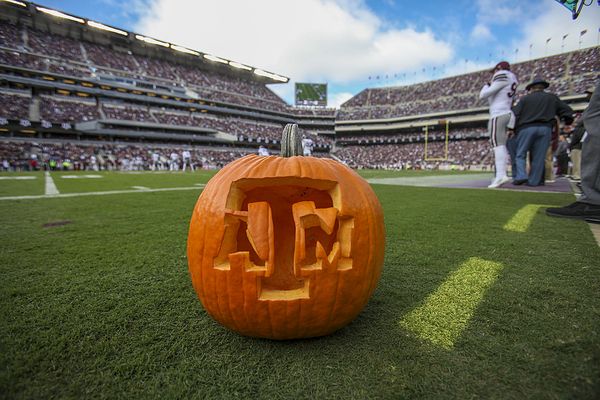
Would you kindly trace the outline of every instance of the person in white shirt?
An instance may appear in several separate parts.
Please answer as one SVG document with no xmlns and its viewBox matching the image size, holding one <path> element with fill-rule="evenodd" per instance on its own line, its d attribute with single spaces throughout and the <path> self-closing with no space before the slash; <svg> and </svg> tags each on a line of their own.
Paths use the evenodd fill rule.
<svg viewBox="0 0 600 400">
<path fill-rule="evenodd" d="M 311 156 L 314 144 L 313 140 L 305 136 L 304 135 L 302 139 L 303 155 L 306 156 Z"/>
<path fill-rule="evenodd" d="M 160 157 L 159 153 L 155 151 L 153 151 L 151 156 L 152 158 L 151 170 L 154 171 L 158 169 L 159 169 L 159 165 Z"/>
<path fill-rule="evenodd" d="M 269 156 L 270 154 L 267 148 L 262 145 L 260 145 L 258 151 L 258 155 L 261 156 Z"/>
<path fill-rule="evenodd" d="M 170 161 L 169 170 L 172 171 L 178 171 L 179 169 L 178 161 L 179 157 L 177 153 L 174 150 L 170 155 Z"/>
<path fill-rule="evenodd" d="M 191 155 L 190 151 L 186 150 L 185 149 L 182 153 L 183 163 L 183 170 L 185 173 L 186 167 L 187 166 L 189 166 L 192 172 L 193 170 L 194 172 L 194 167 L 191 161 Z"/>
<path fill-rule="evenodd" d="M 94 171 L 98 171 L 99 169 L 96 156 L 92 154 L 90 157 L 90 161 L 91 169 Z"/>
<path fill-rule="evenodd" d="M 507 169 L 508 153 L 506 145 L 507 139 L 507 126 L 511 118 L 511 109 L 518 84 L 517 78 L 510 70 L 510 64 L 505 61 L 501 61 L 496 65 L 492 71 L 493 75 L 491 81 L 486 83 L 482 88 L 480 92 L 479 99 L 488 99 L 490 118 L 488 124 L 488 131 L 495 158 L 496 174 L 492 182 L 488 187 L 495 188 L 511 180 L 507 175 Z"/>
</svg>

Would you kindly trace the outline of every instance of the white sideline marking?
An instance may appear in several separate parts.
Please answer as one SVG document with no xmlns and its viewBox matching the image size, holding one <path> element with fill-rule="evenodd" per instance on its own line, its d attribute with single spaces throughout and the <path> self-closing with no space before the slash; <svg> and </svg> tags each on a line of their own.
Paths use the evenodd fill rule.
<svg viewBox="0 0 600 400">
<path fill-rule="evenodd" d="M 27 180 L 38 179 L 34 176 L 15 176 L 13 177 L 7 176 L 3 177 L 0 177 L 0 180 Z"/>
<path fill-rule="evenodd" d="M 132 186 L 133 189 L 142 190 L 146 190 L 144 191 L 150 190 L 150 188 L 143 186 Z"/>
<path fill-rule="evenodd" d="M 0 201 L 3 200 L 25 200 L 32 199 L 55 198 L 63 198 L 74 197 L 91 196 L 110 195 L 117 194 L 142 193 L 172 191 L 199 190 L 199 186 L 194 186 L 192 187 L 183 187 L 165 188 L 142 190 L 121 190 L 96 192 L 69 193 L 50 195 L 37 195 L 15 196 L 0 197 Z"/>
<path fill-rule="evenodd" d="M 60 192 L 58 190 L 49 172 L 45 170 L 45 195 L 43 196 L 54 196 L 59 195 Z"/>
<path fill-rule="evenodd" d="M 102 176 L 101 175 L 97 175 L 89 174 L 87 175 L 62 175 L 61 178 L 64 179 L 93 179 L 102 178 Z"/>
</svg>

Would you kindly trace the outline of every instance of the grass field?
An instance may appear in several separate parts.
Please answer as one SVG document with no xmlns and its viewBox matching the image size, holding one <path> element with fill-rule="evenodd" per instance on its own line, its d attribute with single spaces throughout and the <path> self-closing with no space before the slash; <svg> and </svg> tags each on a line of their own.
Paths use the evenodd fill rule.
<svg viewBox="0 0 600 400">
<path fill-rule="evenodd" d="M 548 218 L 543 212 L 543 206 L 571 203 L 572 195 L 563 194 L 373 185 L 384 209 L 387 234 L 386 257 L 381 281 L 369 304 L 353 323 L 332 335 L 316 339 L 280 342 L 242 337 L 219 326 L 204 311 L 193 290 L 187 270 L 186 243 L 188 224 L 195 201 L 212 173 L 136 174 L 85 172 L 101 178 L 63 178 L 74 173 L 52 173 L 53 181 L 61 194 L 87 192 L 88 196 L 0 200 L 1 229 L 0 338 L 0 393 L 2 398 L 253 398 L 284 399 L 490 398 L 511 399 L 536 398 L 594 399 L 600 396 L 600 250 L 585 222 Z M 0 180 L 0 197 L 45 194 L 45 174 L 37 172 L 34 179 Z M 366 177 L 390 177 L 392 172 L 363 171 Z M 153 192 L 147 189 L 186 188 L 181 190 Z M 123 191 L 108 195 L 89 195 L 101 191 Z"/>
</svg>

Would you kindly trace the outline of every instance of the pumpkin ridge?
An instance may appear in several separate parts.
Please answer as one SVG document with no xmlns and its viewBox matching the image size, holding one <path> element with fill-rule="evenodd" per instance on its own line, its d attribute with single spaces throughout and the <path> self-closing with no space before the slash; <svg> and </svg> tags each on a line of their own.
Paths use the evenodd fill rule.
<svg viewBox="0 0 600 400">
<path fill-rule="evenodd" d="M 335 293 L 334 300 L 331 305 L 328 313 L 327 320 L 328 326 L 333 322 L 333 314 L 336 309 L 338 303 L 340 286 L 340 279 L 339 272 L 336 276 Z M 332 165 L 328 165 L 329 173 L 332 173 L 334 177 L 338 184 L 344 186 L 341 180 L 345 180 L 345 177 L 340 177 L 336 168 Z"/>
<path fill-rule="evenodd" d="M 228 312 L 230 316 L 231 322 L 234 328 L 234 330 L 238 331 L 242 330 L 239 326 L 235 316 L 234 307 L 231 302 L 231 296 L 229 290 L 226 290 L 227 306 Z M 225 281 L 227 289 L 229 289 L 231 277 L 229 276 L 232 274 L 227 273 L 226 275 L 226 279 Z"/>
<path fill-rule="evenodd" d="M 373 216 L 371 212 L 366 213 L 367 225 L 369 230 L 368 241 L 368 248 L 375 248 L 373 240 L 376 235 L 375 228 L 376 230 L 376 224 L 373 220 Z M 371 291 L 373 277 L 376 276 L 375 269 L 372 269 L 368 280 L 366 279 L 362 282 L 365 287 L 361 289 L 367 292 L 367 293 Z M 372 206 L 371 195 L 365 191 L 359 191 L 363 202 Z M 368 252 L 367 265 L 371 265 L 373 256 L 375 252 Z"/>
<path fill-rule="evenodd" d="M 190 241 L 192 241 L 196 235 L 192 233 L 198 230 L 193 228 L 198 224 L 198 218 L 194 218 L 194 214 L 190 223 L 188 238 L 188 247 L 187 251 L 188 265 L 188 269 L 192 277 L 192 283 L 195 289 L 196 283 L 197 281 L 200 286 L 199 293 L 197 291 L 197 296 L 201 301 L 203 297 L 199 295 L 204 292 L 202 275 L 202 268 L 192 268 L 192 264 L 191 260 L 196 258 L 198 256 L 193 254 L 196 249 L 194 244 L 190 245 Z M 201 247 L 204 247 L 204 236 L 203 241 L 199 243 Z M 196 210 L 196 205 L 193 209 Z M 200 253 L 197 250 L 196 253 Z"/>
</svg>

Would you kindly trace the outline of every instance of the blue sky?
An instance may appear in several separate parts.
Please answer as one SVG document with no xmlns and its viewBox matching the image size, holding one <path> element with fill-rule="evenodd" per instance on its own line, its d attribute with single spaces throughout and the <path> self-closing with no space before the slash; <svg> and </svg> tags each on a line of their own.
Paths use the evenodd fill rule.
<svg viewBox="0 0 600 400">
<path fill-rule="evenodd" d="M 488 68 L 503 59 L 515 62 L 599 44 L 600 8 L 596 3 L 584 8 L 580 17 L 574 22 L 568 11 L 554 0 L 430 0 L 421 2 L 390 0 L 256 0 L 251 2 L 244 0 L 195 1 L 177 0 L 96 0 L 78 1 L 39 0 L 40 4 L 111 25 L 275 72 L 292 78 L 289 84 L 271 87 L 289 103 L 293 102 L 293 82 L 328 82 L 330 106 L 336 106 L 367 87 L 401 85 Z"/>
</svg>

